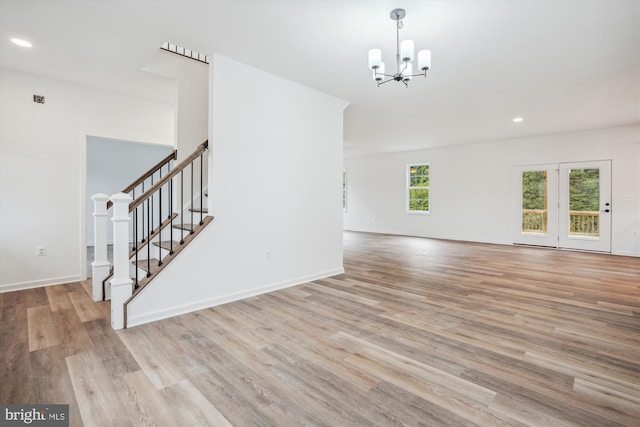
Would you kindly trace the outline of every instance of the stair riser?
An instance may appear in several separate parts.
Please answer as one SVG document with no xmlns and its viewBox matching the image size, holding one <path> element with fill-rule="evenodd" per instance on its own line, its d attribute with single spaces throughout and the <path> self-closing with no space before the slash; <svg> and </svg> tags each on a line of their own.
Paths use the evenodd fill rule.
<svg viewBox="0 0 640 427">
<path fill-rule="evenodd" d="M 194 199 L 192 204 L 188 202 L 184 204 L 183 209 L 184 218 L 185 222 L 190 222 L 190 208 L 199 209 L 201 205 L 199 194 L 197 191 L 194 195 Z M 202 205 L 203 208 L 208 208 L 208 197 L 203 194 Z M 185 192 L 185 202 L 187 201 L 186 198 L 189 194 Z M 178 219 L 181 218 L 179 214 Z M 195 219 L 195 212 L 194 217 Z"/>
<path fill-rule="evenodd" d="M 129 276 L 133 279 L 131 280 L 135 280 L 136 274 L 136 268 L 134 264 L 130 264 L 129 271 Z M 146 277 L 146 272 L 140 268 L 137 268 L 138 272 L 138 278 L 140 279 L 144 277 Z"/>
<path fill-rule="evenodd" d="M 150 251 L 148 253 L 146 245 L 142 251 L 138 253 L 138 263 L 149 258 L 154 258 L 158 259 L 163 258 L 169 254 L 169 250 L 165 250 L 158 247 L 152 244 L 150 247 Z M 136 260 L 134 255 L 130 260 L 131 263 L 135 263 Z"/>
<path fill-rule="evenodd" d="M 147 277 L 147 273 L 145 269 L 139 268 L 137 268 L 138 272 L 138 280 L 140 281 L 146 277 Z M 136 269 L 135 265 L 131 264 L 130 269 L 130 276 L 133 282 L 135 283 L 135 277 Z M 152 260 L 152 263 L 157 263 L 157 260 Z"/>
<path fill-rule="evenodd" d="M 185 225 L 191 223 L 191 213 L 192 212 L 188 211 L 184 213 L 184 218 L 183 222 Z M 194 224 L 198 224 L 200 220 L 201 217 L 200 212 L 193 212 L 193 222 Z M 179 214 L 178 217 L 173 221 L 174 226 L 179 226 L 182 224 L 181 219 Z M 203 218 L 209 215 L 208 213 L 204 213 Z M 205 208 L 206 210 L 206 206 L 205 204 Z"/>
</svg>

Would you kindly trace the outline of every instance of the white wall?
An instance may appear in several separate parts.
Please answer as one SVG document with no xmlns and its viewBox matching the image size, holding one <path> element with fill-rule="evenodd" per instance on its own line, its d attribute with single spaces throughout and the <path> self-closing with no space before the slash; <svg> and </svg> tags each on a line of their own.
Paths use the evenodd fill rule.
<svg viewBox="0 0 640 427">
<path fill-rule="evenodd" d="M 348 209 L 344 216 L 345 229 L 352 230 L 507 244 L 512 243 L 511 228 L 511 167 L 518 164 L 612 159 L 612 252 L 616 254 L 640 256 L 640 164 L 637 152 L 640 141 L 640 125 L 563 134 L 444 147 L 425 150 L 345 159 L 348 182 Z M 406 164 L 421 162 L 430 163 L 430 215 L 405 214 Z"/>
<path fill-rule="evenodd" d="M 170 103 L 161 103 L 31 75 L 3 68 L 0 75 L 0 291 L 64 282 L 82 279 L 86 275 L 85 232 L 85 182 L 86 142 L 87 135 L 168 145 L 174 144 L 174 106 Z M 33 94 L 45 95 L 45 104 L 37 104 L 32 101 Z M 36 257 L 36 246 L 47 247 L 47 256 Z"/>
<path fill-rule="evenodd" d="M 177 94 L 176 147 L 178 151 L 178 161 L 187 157 L 204 141 L 208 138 L 208 125 L 209 77 L 209 65 L 165 51 L 159 50 L 152 58 L 149 64 L 143 70 L 175 80 L 177 85 Z"/>
<path fill-rule="evenodd" d="M 215 56 L 212 71 L 212 119 L 210 159 L 209 208 L 215 219 L 211 225 L 129 305 L 129 324 L 142 323 L 343 272 L 341 191 L 343 111 L 347 103 L 311 89 L 219 56 Z M 265 251 L 270 251 L 270 259 L 265 259 Z"/>
</svg>

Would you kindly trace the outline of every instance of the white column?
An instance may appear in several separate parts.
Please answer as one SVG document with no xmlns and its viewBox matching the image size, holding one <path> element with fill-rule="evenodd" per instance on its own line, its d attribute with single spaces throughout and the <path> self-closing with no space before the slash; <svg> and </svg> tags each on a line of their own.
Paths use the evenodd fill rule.
<svg viewBox="0 0 640 427">
<path fill-rule="evenodd" d="M 114 256 L 114 272 L 113 277 L 110 282 L 111 286 L 111 320 L 112 328 L 116 330 L 124 328 L 124 302 L 131 297 L 133 289 L 133 282 L 130 277 L 129 272 L 129 224 L 130 220 L 129 211 L 129 203 L 133 200 L 130 196 L 124 193 L 118 193 L 111 196 L 114 210 L 112 220 L 113 224 Z"/>
<path fill-rule="evenodd" d="M 100 301 L 107 298 L 103 293 L 103 289 L 102 282 L 106 279 L 110 272 L 111 264 L 108 260 L 107 255 L 107 202 L 110 198 L 105 194 L 100 193 L 92 196 L 91 198 L 94 202 L 94 259 L 91 264 L 92 268 L 92 296 L 95 301 Z"/>
</svg>

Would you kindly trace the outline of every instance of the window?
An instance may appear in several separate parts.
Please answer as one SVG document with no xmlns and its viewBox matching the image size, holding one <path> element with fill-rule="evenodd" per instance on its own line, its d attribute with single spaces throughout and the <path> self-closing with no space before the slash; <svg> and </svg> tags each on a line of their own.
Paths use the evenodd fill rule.
<svg viewBox="0 0 640 427">
<path fill-rule="evenodd" d="M 342 183 L 342 203 L 343 211 L 346 212 L 347 210 L 347 185 L 346 170 L 343 170 Z"/>
<path fill-rule="evenodd" d="M 429 212 L 429 185 L 430 181 L 429 176 L 429 164 L 415 164 L 407 166 L 407 212 Z"/>
</svg>

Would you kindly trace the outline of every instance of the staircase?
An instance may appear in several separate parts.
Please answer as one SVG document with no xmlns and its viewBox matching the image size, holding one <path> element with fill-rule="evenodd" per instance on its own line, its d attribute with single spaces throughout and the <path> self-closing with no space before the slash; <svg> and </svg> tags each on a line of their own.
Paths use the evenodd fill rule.
<svg viewBox="0 0 640 427">
<path fill-rule="evenodd" d="M 204 154 L 209 147 L 206 140 L 189 156 L 177 165 L 171 167 L 178 155 L 175 151 L 157 164 L 121 192 L 109 197 L 103 194 L 94 195 L 95 209 L 95 259 L 93 263 L 93 300 L 111 299 L 112 325 L 115 329 L 127 328 L 127 305 L 149 286 L 157 275 L 171 263 L 180 253 L 214 218 L 208 214 L 207 193 L 204 186 Z M 113 267 L 106 259 L 106 221 L 112 206 L 114 229 L 114 260 Z"/>
</svg>

